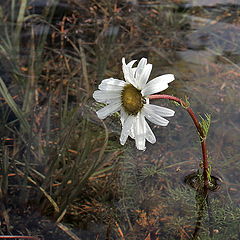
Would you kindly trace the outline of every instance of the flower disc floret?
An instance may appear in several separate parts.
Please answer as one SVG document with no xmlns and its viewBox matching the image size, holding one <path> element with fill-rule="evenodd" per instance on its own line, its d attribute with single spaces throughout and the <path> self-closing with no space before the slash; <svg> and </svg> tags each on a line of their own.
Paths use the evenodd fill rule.
<svg viewBox="0 0 240 240">
<path fill-rule="evenodd" d="M 123 87 L 122 93 L 121 95 L 122 105 L 127 114 L 132 115 L 137 115 L 141 110 L 143 106 L 144 102 L 144 98 L 142 97 L 141 90 L 139 90 L 132 85 L 131 84 L 127 84 L 127 85 Z"/>
</svg>

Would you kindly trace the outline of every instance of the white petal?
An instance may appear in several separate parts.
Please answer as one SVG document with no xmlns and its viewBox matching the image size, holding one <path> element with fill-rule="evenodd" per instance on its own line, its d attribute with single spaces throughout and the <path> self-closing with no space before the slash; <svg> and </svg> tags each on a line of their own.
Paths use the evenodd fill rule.
<svg viewBox="0 0 240 240">
<path fill-rule="evenodd" d="M 144 150 L 146 149 L 145 145 L 146 133 L 146 122 L 143 114 L 139 113 L 136 117 L 136 122 L 134 126 L 134 130 L 135 140 L 136 146 L 138 150 Z"/>
<path fill-rule="evenodd" d="M 120 118 L 122 125 L 123 125 L 128 116 L 128 114 L 123 110 L 125 109 L 121 108 L 121 114 Z"/>
<path fill-rule="evenodd" d="M 132 139 L 136 139 L 135 138 L 134 126 L 132 126 L 130 132 L 129 131 L 129 135 Z"/>
<path fill-rule="evenodd" d="M 156 105 L 150 104 L 146 104 L 148 109 L 152 112 L 153 112 L 159 115 L 159 116 L 166 117 L 170 117 L 174 116 L 175 113 L 176 112 L 168 108 L 163 107 Z"/>
<path fill-rule="evenodd" d="M 144 68 L 140 76 L 138 77 L 140 78 L 136 78 L 136 80 L 139 86 L 138 85 L 139 89 L 143 89 L 145 86 L 147 81 L 148 81 L 152 68 L 152 64 L 147 64 Z"/>
<path fill-rule="evenodd" d="M 110 103 L 114 100 L 117 100 L 117 98 L 120 102 L 121 96 L 121 91 L 107 91 L 97 90 L 93 92 L 93 97 L 97 102 L 106 103 Z"/>
<path fill-rule="evenodd" d="M 135 78 L 137 67 L 133 67 L 135 68 L 131 68 L 132 72 L 132 73 L 134 77 Z"/>
<path fill-rule="evenodd" d="M 128 117 L 129 115 L 125 112 L 123 108 L 121 108 L 121 115 L 120 119 L 123 127 L 125 121 Z M 129 131 L 129 136 L 134 139 L 135 139 L 133 127 L 132 125 L 130 132 Z"/>
<path fill-rule="evenodd" d="M 137 61 L 135 60 L 134 60 L 130 62 L 126 65 L 125 58 L 122 58 L 122 67 L 124 75 L 124 77 L 126 81 L 126 82 L 130 83 L 134 86 L 136 86 L 135 81 L 135 77 L 134 79 L 135 72 L 135 71 L 137 71 L 132 69 L 132 65 Z"/>
<path fill-rule="evenodd" d="M 129 115 L 125 112 L 123 108 L 121 108 L 121 115 L 120 119 L 123 127 L 124 123 L 128 117 Z M 130 132 L 129 131 L 129 136 L 134 139 L 135 139 L 133 127 L 132 125 Z"/>
<path fill-rule="evenodd" d="M 168 88 L 168 83 L 172 82 L 174 79 L 174 75 L 172 74 L 166 74 L 155 78 L 147 83 L 141 92 L 143 96 L 145 96 L 160 92 Z"/>
<path fill-rule="evenodd" d="M 110 78 L 102 80 L 102 82 L 100 83 L 112 84 L 120 86 L 124 86 L 125 84 L 126 83 L 122 80 L 117 79 L 113 78 Z"/>
<path fill-rule="evenodd" d="M 102 82 L 99 86 L 100 91 L 101 90 L 108 91 L 117 91 L 115 90 L 119 91 L 122 91 L 123 87 L 121 86 L 112 85 L 108 84 L 102 84 Z"/>
<path fill-rule="evenodd" d="M 150 127 L 147 122 L 146 120 L 146 138 L 150 143 L 154 144 L 156 142 L 156 138 Z"/>
<path fill-rule="evenodd" d="M 121 106 L 121 101 L 115 100 L 117 101 L 115 101 L 101 109 L 96 112 L 96 113 L 100 119 L 104 119 L 105 118 L 111 114 L 120 110 Z"/>
<path fill-rule="evenodd" d="M 146 58 L 142 58 L 139 62 L 137 66 L 136 73 L 136 77 L 137 79 L 140 78 L 141 75 L 144 69 L 147 64 L 147 59 Z"/>
<path fill-rule="evenodd" d="M 129 135 L 129 133 L 135 120 L 135 117 L 131 115 L 129 115 L 123 124 L 123 125 L 120 138 L 120 142 L 123 146 L 124 145 Z"/>
<path fill-rule="evenodd" d="M 142 109 L 142 111 L 146 118 L 153 123 L 161 126 L 167 126 L 169 122 L 169 121 L 165 119 L 153 111 L 152 110 L 149 106 L 151 105 L 149 104 L 145 104 Z"/>
<path fill-rule="evenodd" d="M 99 89 L 102 90 L 117 90 L 121 91 L 122 89 L 126 84 L 126 82 L 124 81 L 112 78 L 107 79 L 103 80 L 99 86 Z"/>
<path fill-rule="evenodd" d="M 133 60 L 127 64 L 128 69 L 129 68 L 133 68 L 132 67 L 137 60 Z"/>
</svg>

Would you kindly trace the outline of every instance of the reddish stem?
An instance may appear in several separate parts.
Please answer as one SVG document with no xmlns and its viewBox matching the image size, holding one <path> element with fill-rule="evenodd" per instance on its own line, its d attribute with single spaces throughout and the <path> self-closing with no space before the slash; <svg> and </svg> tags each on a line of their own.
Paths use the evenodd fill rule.
<svg viewBox="0 0 240 240">
<path fill-rule="evenodd" d="M 208 189 L 208 160 L 206 144 L 206 137 L 198 120 L 192 109 L 187 105 L 189 104 L 180 99 L 176 97 L 168 95 L 151 95 L 147 97 L 150 99 L 166 99 L 174 101 L 178 103 L 184 107 L 189 114 L 192 119 L 197 130 L 199 134 L 201 145 L 202 153 L 203 165 L 203 169 L 204 185 L 205 189 Z"/>
</svg>

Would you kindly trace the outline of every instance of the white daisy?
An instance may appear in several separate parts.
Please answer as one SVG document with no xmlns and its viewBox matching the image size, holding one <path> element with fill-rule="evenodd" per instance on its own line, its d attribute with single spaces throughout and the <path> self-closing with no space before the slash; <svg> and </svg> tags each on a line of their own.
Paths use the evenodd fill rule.
<svg viewBox="0 0 240 240">
<path fill-rule="evenodd" d="M 145 142 L 146 140 L 153 144 L 156 142 L 156 138 L 146 120 L 147 119 L 153 123 L 162 126 L 167 126 L 169 121 L 162 117 L 169 117 L 173 116 L 175 112 L 173 110 L 155 105 L 149 103 L 148 96 L 162 91 L 168 88 L 168 84 L 174 80 L 174 74 L 166 74 L 155 78 L 147 83 L 149 77 L 152 69 L 152 64 L 148 64 L 146 58 L 142 58 L 136 67 L 132 67 L 137 60 L 134 60 L 126 64 L 124 57 L 122 60 L 122 65 L 125 81 L 112 78 L 104 79 L 99 86 L 99 90 L 95 91 L 93 94 L 94 99 L 99 102 L 107 104 L 108 105 L 96 112 L 99 118 L 103 119 L 113 113 L 120 111 L 121 113 L 121 117 L 122 129 L 120 138 L 120 142 L 123 146 L 129 136 L 135 139 L 137 149 L 141 150 L 145 150 Z"/>
</svg>

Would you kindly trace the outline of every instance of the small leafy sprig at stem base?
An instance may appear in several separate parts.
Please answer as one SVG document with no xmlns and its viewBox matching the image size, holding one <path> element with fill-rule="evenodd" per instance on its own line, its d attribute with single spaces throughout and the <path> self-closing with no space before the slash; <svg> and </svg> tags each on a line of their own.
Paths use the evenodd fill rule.
<svg viewBox="0 0 240 240">
<path fill-rule="evenodd" d="M 187 100 L 183 101 L 183 100 L 174 96 L 169 95 L 165 95 L 159 94 L 161 95 L 151 95 L 147 97 L 150 99 L 167 99 L 175 102 L 181 105 L 188 113 L 192 119 L 199 135 L 200 140 L 201 144 L 202 156 L 202 164 L 199 166 L 202 166 L 203 170 L 204 189 L 206 192 L 209 188 L 209 184 L 211 183 L 211 177 L 209 165 L 208 161 L 208 157 L 206 143 L 206 139 L 208 131 L 210 124 L 210 115 L 205 114 L 206 118 L 206 119 L 201 118 L 202 122 L 200 122 L 191 108 L 189 103 Z"/>
</svg>

